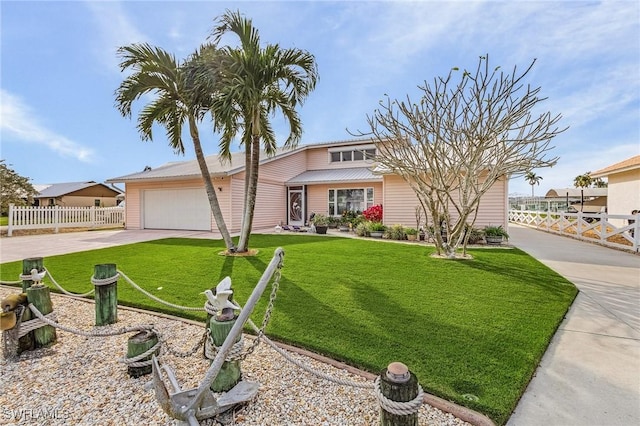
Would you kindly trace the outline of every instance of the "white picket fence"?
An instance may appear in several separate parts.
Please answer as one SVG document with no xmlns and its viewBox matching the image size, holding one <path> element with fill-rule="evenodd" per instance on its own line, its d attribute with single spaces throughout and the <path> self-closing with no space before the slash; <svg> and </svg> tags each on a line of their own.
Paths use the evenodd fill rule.
<svg viewBox="0 0 640 426">
<path fill-rule="evenodd" d="M 53 228 L 57 234 L 59 228 L 72 227 L 84 227 L 91 228 L 124 226 L 124 207 L 70 207 L 52 206 L 48 207 L 16 206 L 11 204 L 9 210 L 7 235 L 11 237 L 14 230 L 35 229 Z"/>
<path fill-rule="evenodd" d="M 583 240 L 597 243 L 607 246 L 639 252 L 640 242 L 640 215 L 616 215 L 604 213 L 580 213 L 509 210 L 509 222 L 525 225 L 549 232 L 569 236 Z"/>
</svg>

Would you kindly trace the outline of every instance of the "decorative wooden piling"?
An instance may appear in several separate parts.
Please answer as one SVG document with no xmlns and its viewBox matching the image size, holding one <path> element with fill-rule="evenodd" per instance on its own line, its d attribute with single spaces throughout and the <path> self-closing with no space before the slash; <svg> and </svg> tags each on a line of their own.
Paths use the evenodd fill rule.
<svg viewBox="0 0 640 426">
<path fill-rule="evenodd" d="M 385 369 L 380 374 L 380 390 L 383 396 L 392 401 L 399 402 L 406 402 L 414 400 L 418 395 L 419 391 L 417 377 L 409 371 L 407 366 L 399 362 L 393 362 Z M 414 414 L 402 415 L 394 414 L 381 407 L 380 414 L 380 426 L 418 426 L 418 421 L 417 410 Z"/>
<path fill-rule="evenodd" d="M 23 267 L 22 273 L 23 277 L 22 282 L 22 292 L 26 292 L 26 291 L 34 282 L 30 279 L 25 279 L 28 275 L 30 276 L 32 269 L 36 269 L 40 272 L 44 271 L 43 262 L 43 257 L 35 257 L 31 258 L 23 259 Z"/>
<path fill-rule="evenodd" d="M 234 361 L 225 361 L 222 366 L 220 371 L 209 388 L 214 392 L 225 392 L 233 388 L 239 382 L 241 375 L 240 360 Z M 235 317 L 229 320 L 217 320 L 215 316 L 212 316 L 209 323 L 209 331 L 214 344 L 218 347 L 222 346 L 225 340 L 236 321 Z M 240 341 L 241 335 L 239 335 L 235 342 Z"/>
<path fill-rule="evenodd" d="M 94 276 L 92 280 L 95 287 L 95 304 L 96 326 L 99 326 L 117 323 L 117 269 L 115 264 L 99 264 L 94 266 Z M 102 283 L 99 281 L 106 281 L 106 283 Z"/>
<path fill-rule="evenodd" d="M 131 359 L 146 352 L 157 344 L 158 340 L 158 336 L 153 331 L 145 330 L 138 333 L 132 336 L 128 339 L 127 354 L 127 358 Z M 149 365 L 143 366 L 127 366 L 128 375 L 135 378 L 152 373 L 152 366 L 150 362 Z M 138 362 L 150 361 L 153 355 L 149 355 Z"/>
<path fill-rule="evenodd" d="M 36 307 L 43 315 L 47 315 L 53 311 L 49 288 L 43 285 L 35 285 L 30 287 L 26 290 L 28 302 Z M 56 338 L 56 332 L 55 328 L 49 325 L 45 325 L 39 328 L 38 328 L 33 331 L 35 343 L 35 347 L 45 347 L 55 342 Z"/>
<path fill-rule="evenodd" d="M 18 345 L 17 354 L 27 351 L 34 350 L 36 346 L 35 347 L 35 342 L 34 331 L 31 331 L 18 339 Z M 29 308 L 25 305 L 22 317 L 22 322 L 25 322 L 35 318 Z"/>
</svg>

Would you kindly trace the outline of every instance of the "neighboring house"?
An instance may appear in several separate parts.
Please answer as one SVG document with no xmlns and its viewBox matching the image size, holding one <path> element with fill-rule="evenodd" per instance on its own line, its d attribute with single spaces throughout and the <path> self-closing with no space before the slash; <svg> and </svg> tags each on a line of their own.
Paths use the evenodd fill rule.
<svg viewBox="0 0 640 426">
<path fill-rule="evenodd" d="M 608 185 L 608 195 L 607 208 L 609 214 L 618 215 L 630 215 L 632 210 L 640 210 L 640 154 L 599 170 L 590 174 L 592 178 L 603 178 L 607 179 Z M 623 220 L 617 220 L 617 225 L 626 225 Z"/>
<path fill-rule="evenodd" d="M 123 194 L 118 188 L 93 181 L 88 182 L 78 182 L 62 183 L 46 185 L 34 185 L 34 189 L 38 190 L 38 195 L 34 197 L 34 205 L 39 206 L 91 207 L 112 207 L 117 205 L 118 200 L 122 199 Z"/>
<path fill-rule="evenodd" d="M 312 212 L 338 216 L 345 210 L 361 211 L 376 204 L 383 204 L 384 224 L 401 224 L 412 227 L 416 225 L 415 206 L 419 204 L 414 192 L 399 176 L 391 174 L 377 174 L 372 171 L 373 163 L 370 158 L 376 154 L 375 144 L 370 140 L 350 140 L 345 141 L 304 145 L 292 150 L 278 150 L 274 156 L 261 158 L 253 229 L 271 228 L 278 224 L 304 225 Z M 141 172 L 110 179 L 106 182 L 125 184 L 127 229 L 175 229 L 216 231 L 217 227 L 211 213 L 199 168 L 196 160 L 169 163 L 154 169 L 146 168 Z M 243 207 L 245 165 L 244 152 L 232 153 L 231 162 L 221 163 L 215 154 L 206 158 L 227 227 L 234 233 L 240 230 Z M 476 226 L 507 224 L 507 180 L 501 180 L 486 194 L 480 205 Z"/>
<path fill-rule="evenodd" d="M 544 202 L 547 204 L 547 210 L 552 211 L 567 211 L 567 206 L 571 206 L 576 211 L 581 211 L 585 213 L 599 213 L 605 211 L 607 204 L 608 192 L 608 188 L 561 188 L 557 189 L 551 189 L 546 193 Z M 570 207 L 568 210 L 572 210 Z"/>
</svg>

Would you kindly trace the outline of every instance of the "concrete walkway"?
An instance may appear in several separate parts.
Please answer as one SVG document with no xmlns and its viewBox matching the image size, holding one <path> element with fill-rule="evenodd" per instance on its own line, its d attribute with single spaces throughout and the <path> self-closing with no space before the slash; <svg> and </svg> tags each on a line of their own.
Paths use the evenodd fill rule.
<svg viewBox="0 0 640 426">
<path fill-rule="evenodd" d="M 510 242 L 525 251 L 574 283 L 580 292 L 545 354 L 537 371 L 507 425 L 512 426 L 598 426 L 633 425 L 640 424 L 640 256 L 635 255 L 515 225 L 509 225 Z M 0 239 L 0 263 L 39 256 L 43 257 L 170 237 L 207 238 L 221 238 L 209 232 L 137 230 L 116 230 L 4 238 Z"/>
<path fill-rule="evenodd" d="M 640 256 L 516 225 L 509 225 L 510 243 L 523 250 L 574 283 L 580 292 L 548 348 L 535 375 L 509 421 L 508 426 L 570 425 L 591 426 L 640 425 Z"/>
</svg>

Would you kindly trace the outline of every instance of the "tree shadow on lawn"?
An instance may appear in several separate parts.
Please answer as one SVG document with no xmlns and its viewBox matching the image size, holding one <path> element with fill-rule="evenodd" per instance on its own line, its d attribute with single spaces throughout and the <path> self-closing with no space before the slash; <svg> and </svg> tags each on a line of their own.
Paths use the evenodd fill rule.
<svg viewBox="0 0 640 426">
<path fill-rule="evenodd" d="M 462 306 L 448 306 L 444 303 L 442 312 L 430 312 L 420 308 L 423 304 L 417 295 L 411 295 L 411 302 L 370 287 L 364 282 L 356 292 L 354 299 L 360 301 L 359 309 L 368 313 L 370 327 L 376 332 L 381 333 L 387 330 L 385 337 L 387 345 L 397 348 L 404 358 L 397 360 L 405 363 L 414 371 L 425 388 L 439 396 L 452 399 L 461 404 L 481 411 L 496 419 L 503 418 L 512 411 L 530 379 L 537 364 L 539 348 L 532 347 L 525 336 L 506 332 L 502 323 L 494 324 L 481 317 L 475 317 Z M 381 301 L 377 305 L 358 296 L 365 290 L 370 299 Z M 478 397 L 478 401 L 468 401 L 469 396 Z M 428 294 L 424 294 L 425 300 L 432 297 Z"/>
<path fill-rule="evenodd" d="M 470 261 L 460 260 L 459 264 L 475 270 L 508 277 L 523 285 L 532 285 L 555 297 L 566 297 L 571 295 L 575 291 L 574 298 L 577 293 L 575 285 L 548 267 L 521 250 L 514 248 L 513 250 L 496 252 L 478 251 L 473 252 L 474 260 Z"/>
</svg>

